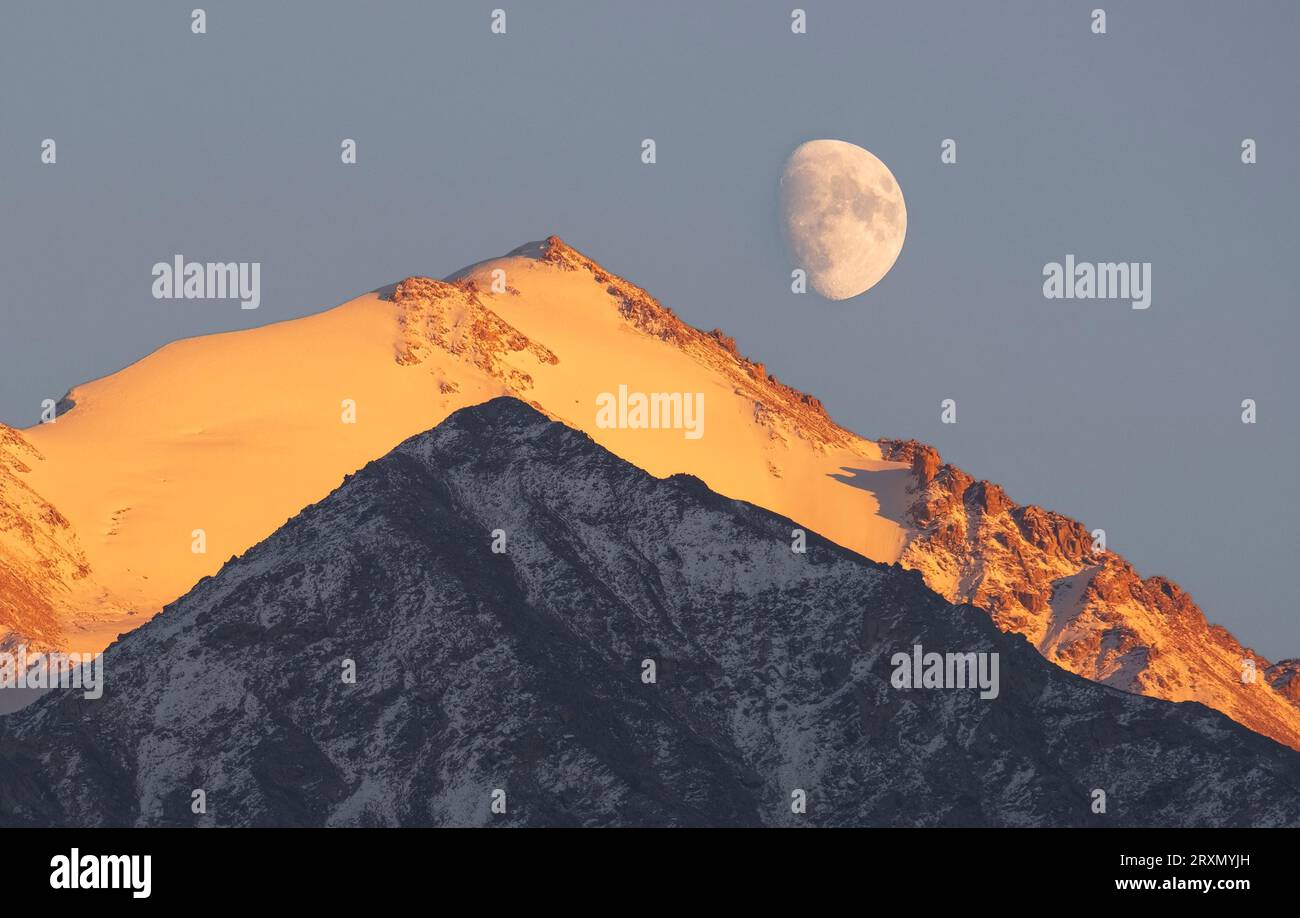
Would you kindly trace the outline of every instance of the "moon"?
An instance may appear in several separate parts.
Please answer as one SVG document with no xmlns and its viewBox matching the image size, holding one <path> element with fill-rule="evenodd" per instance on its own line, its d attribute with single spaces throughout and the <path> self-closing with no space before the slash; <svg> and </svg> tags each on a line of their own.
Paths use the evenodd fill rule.
<svg viewBox="0 0 1300 918">
<path fill-rule="evenodd" d="M 786 239 L 795 264 L 804 270 L 813 289 L 827 299 L 840 300 L 860 295 L 878 283 L 893 266 L 902 248 L 906 232 L 906 207 L 901 190 L 889 167 L 866 149 L 841 140 L 819 139 L 801 144 L 788 159 L 780 182 L 783 223 Z"/>
</svg>

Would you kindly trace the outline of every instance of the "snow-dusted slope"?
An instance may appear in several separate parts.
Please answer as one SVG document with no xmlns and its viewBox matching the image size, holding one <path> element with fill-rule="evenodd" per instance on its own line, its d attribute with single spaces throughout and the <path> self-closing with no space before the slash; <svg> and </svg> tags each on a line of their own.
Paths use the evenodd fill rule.
<svg viewBox="0 0 1300 918">
<path fill-rule="evenodd" d="M 712 493 L 691 476 L 655 479 L 511 398 L 464 410 L 369 466 L 107 652 L 102 700 L 64 690 L 0 721 L 0 825 L 850 825 L 1292 826 L 1300 823 L 1300 756 L 1198 705 L 1174 705 L 1098 686 L 1049 664 L 1020 638 L 1001 633 L 978 609 L 944 603 L 914 573 L 873 563 L 810 533 L 805 555 L 790 551 L 788 519 Z M 892 686 L 893 655 L 919 644 L 932 651 L 999 654 L 999 691 L 993 699 L 969 689 L 905 689 Z M 204 790 L 206 813 L 190 809 L 195 789 Z M 508 535 L 504 553 L 491 550 L 497 528 Z M 806 813 L 791 810 L 798 791 L 806 797 Z M 356 664 L 355 683 L 343 679 L 348 659 Z M 506 812 L 490 811 L 498 790 Z"/>
<path fill-rule="evenodd" d="M 343 476 L 461 408 L 501 395 L 516 395 L 657 477 L 688 471 L 717 492 L 767 507 L 869 558 L 914 567 L 941 595 L 985 606 L 1002 628 L 1022 632 L 1052 660 L 1090 678 L 1160 698 L 1202 701 L 1289 745 L 1300 747 L 1300 707 L 1263 677 L 1267 663 L 1214 627 L 1170 581 L 1141 579 L 1117 556 L 1091 557 L 1084 527 L 1048 511 L 1015 505 L 997 486 L 973 480 L 912 441 L 868 441 L 833 424 L 817 400 L 780 383 L 720 333 L 692 329 L 643 291 L 553 237 L 461 271 L 447 282 L 417 277 L 314 316 L 243 332 L 179 341 L 111 376 L 75 388 L 58 422 L 22 432 L 30 454 L 0 487 L 0 501 L 44 501 L 68 522 L 65 538 L 80 575 L 76 591 L 25 566 L 5 569 L 30 597 L 27 607 L 1 622 L 16 640 L 30 621 L 29 638 L 76 650 L 101 648 L 337 485 Z M 692 440 L 680 429 L 608 429 L 597 426 L 597 398 L 624 385 L 631 392 L 704 393 L 704 435 Z M 0 532 L 0 559 L 26 556 L 22 533 Z M 1261 678 L 1241 683 L 1241 655 L 1258 659 Z M 355 404 L 356 423 L 344 423 L 345 399 Z M 202 530 L 207 552 L 194 552 L 195 530 Z"/>
</svg>

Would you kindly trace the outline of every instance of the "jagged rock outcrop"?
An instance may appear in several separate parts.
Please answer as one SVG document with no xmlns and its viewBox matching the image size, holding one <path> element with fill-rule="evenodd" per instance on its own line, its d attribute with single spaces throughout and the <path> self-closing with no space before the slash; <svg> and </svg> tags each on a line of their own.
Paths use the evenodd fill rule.
<svg viewBox="0 0 1300 918">
<path fill-rule="evenodd" d="M 555 365 L 559 359 L 544 346 L 532 341 L 483 305 L 473 281 L 450 283 L 425 277 L 410 277 L 396 284 L 391 299 L 400 307 L 399 320 L 404 333 L 403 346 L 396 358 L 400 364 L 419 364 L 430 350 L 439 350 L 461 358 L 485 373 L 506 383 L 512 391 L 522 394 L 532 387 L 533 381 L 529 374 L 510 365 L 505 358 L 525 352 L 541 364 Z"/>
<path fill-rule="evenodd" d="M 1300 660 L 1291 659 L 1280 661 L 1266 669 L 1266 678 L 1271 687 L 1294 704 L 1300 704 L 1300 670 Z"/>
<path fill-rule="evenodd" d="M 0 823 L 7 825 L 1300 825 L 1300 756 L 1197 704 L 1176 705 L 1117 691 L 1066 673 L 972 607 L 947 605 L 912 572 L 872 562 L 810 534 L 805 555 L 790 551 L 790 520 L 718 495 L 687 475 L 657 480 L 511 398 L 463 410 L 362 471 L 107 651 L 103 699 L 62 690 L 0 721 Z M 999 655 L 999 691 L 895 688 L 893 655 L 920 644 L 928 651 Z M 205 791 L 206 813 L 191 812 L 195 789 Z M 1106 814 L 1093 812 L 1098 789 L 1106 792 Z M 493 552 L 494 529 L 505 534 L 505 552 Z M 806 814 L 792 811 L 798 791 L 807 796 Z"/>
<path fill-rule="evenodd" d="M 65 624 L 56 613 L 56 604 L 90 574 L 90 568 L 67 519 L 20 478 L 41 456 L 16 430 L 0 424 L 0 650 L 27 644 L 34 649 L 55 647 L 60 644 Z"/>
<path fill-rule="evenodd" d="M 1223 712 L 1243 724 L 1292 747 L 1300 749 L 1300 712 L 1290 678 L 1282 669 L 1265 678 L 1271 663 L 1237 641 L 1225 628 L 1210 624 L 1190 596 L 1165 577 L 1142 578 L 1128 562 L 1111 552 L 1094 550 L 1094 537 L 1082 524 L 1038 507 L 1017 505 L 996 485 L 978 480 L 941 461 L 935 449 L 912 441 L 881 440 L 885 456 L 910 463 L 915 479 L 909 517 L 916 528 L 903 552 L 900 563 L 921 572 L 929 586 L 953 602 L 968 602 L 985 609 L 1002 630 L 1024 635 L 1049 660 L 1087 678 L 1128 691 L 1174 701 L 1198 701 Z"/>
</svg>

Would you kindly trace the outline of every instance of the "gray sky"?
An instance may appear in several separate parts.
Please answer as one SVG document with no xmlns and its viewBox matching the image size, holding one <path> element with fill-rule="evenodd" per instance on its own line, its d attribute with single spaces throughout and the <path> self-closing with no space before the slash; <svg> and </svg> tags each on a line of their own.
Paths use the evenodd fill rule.
<svg viewBox="0 0 1300 918">
<path fill-rule="evenodd" d="M 807 2 L 808 35 L 790 34 L 790 2 L 207 3 L 208 35 L 190 34 L 190 4 L 9 1 L 0 33 L 0 420 L 23 427 L 37 420 L 40 400 L 120 368 L 175 337 L 241 328 L 314 312 L 415 272 L 439 276 L 554 232 L 705 329 L 720 326 L 781 379 L 820 396 L 838 422 L 867 436 L 915 437 L 935 444 L 949 461 L 1003 485 L 1015 500 L 1042 504 L 1098 528 L 1144 575 L 1165 574 L 1189 590 L 1210 616 L 1270 658 L 1300 655 L 1294 587 L 1297 551 L 1296 258 L 1300 187 L 1294 172 L 1300 5 L 1288 2 Z M 893 272 L 865 296 L 837 303 L 793 294 L 777 219 L 777 184 L 783 161 L 800 142 L 824 136 L 867 147 L 893 169 L 908 203 L 908 238 Z M 195 259 L 261 261 L 263 300 L 255 313 L 222 301 L 152 300 L 150 266 L 178 252 Z M 1044 300 L 1041 268 L 1069 252 L 1083 260 L 1152 262 L 1154 302 L 1144 313 L 1117 301 Z M 359 166 L 339 164 L 341 138 L 358 139 Z M 489 34 L 489 10 L 507 9 L 507 35 Z M 58 165 L 39 164 L 41 139 L 57 139 Z M 1106 7 L 1108 35 L 1091 34 L 1089 11 Z M 657 139 L 658 164 L 640 164 L 641 138 Z M 940 165 L 940 141 L 957 139 L 958 164 Z M 1242 138 L 1258 140 L 1258 164 L 1240 164 Z M 958 424 L 940 424 L 941 399 L 957 399 Z M 1239 403 L 1256 398 L 1260 423 L 1242 425 Z"/>
</svg>

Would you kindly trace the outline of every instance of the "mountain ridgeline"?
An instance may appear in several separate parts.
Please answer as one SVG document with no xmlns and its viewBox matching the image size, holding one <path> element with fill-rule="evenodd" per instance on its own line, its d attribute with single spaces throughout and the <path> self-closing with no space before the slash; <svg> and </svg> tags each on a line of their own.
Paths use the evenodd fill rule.
<svg viewBox="0 0 1300 918">
<path fill-rule="evenodd" d="M 244 331 L 173 342 L 120 372 L 71 389 L 55 422 L 19 431 L 0 427 L 0 647 L 100 650 L 219 569 L 221 559 L 249 550 L 356 470 L 458 410 L 506 395 L 525 401 L 654 476 L 690 473 L 714 491 L 787 517 L 862 557 L 913 569 L 944 599 L 980 607 L 1002 630 L 1021 634 L 1052 662 L 1093 681 L 1159 699 L 1201 702 L 1292 748 L 1300 748 L 1299 662 L 1245 648 L 1167 577 L 1142 577 L 1124 557 L 1097 549 L 1084 525 L 1043 508 L 1015 503 L 997 484 L 975 479 L 914 440 L 866 439 L 836 425 L 818 400 L 778 380 L 763 363 L 745 357 L 726 333 L 696 330 L 646 292 L 553 236 L 438 280 L 417 275 L 312 316 Z M 605 425 L 596 406 L 623 391 L 678 394 L 707 407 L 703 435 Z"/>
<path fill-rule="evenodd" d="M 106 651 L 102 699 L 59 690 L 0 722 L 0 823 L 8 825 L 880 825 L 1300 825 L 1300 755 L 1197 703 L 1172 704 L 1097 685 L 1049 663 L 1022 637 L 999 630 L 983 610 L 942 600 L 912 571 L 870 561 L 809 532 L 805 552 L 792 551 L 793 522 L 759 507 L 718 495 L 693 476 L 653 477 L 516 399 L 500 398 L 456 413 L 366 467 Z M 998 655 L 999 684 L 994 698 L 971 688 L 899 687 L 895 655 L 926 652 Z"/>
</svg>

